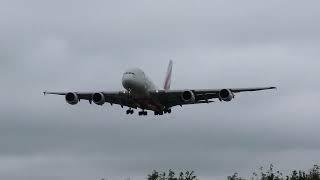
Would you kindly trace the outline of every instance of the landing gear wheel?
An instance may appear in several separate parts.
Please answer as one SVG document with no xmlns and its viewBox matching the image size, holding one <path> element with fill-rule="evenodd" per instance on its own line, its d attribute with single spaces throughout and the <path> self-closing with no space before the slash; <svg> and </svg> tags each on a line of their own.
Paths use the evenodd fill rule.
<svg viewBox="0 0 320 180">
<path fill-rule="evenodd" d="M 154 115 L 163 115 L 164 112 L 162 111 L 156 111 L 155 110 Z"/>
<path fill-rule="evenodd" d="M 167 113 L 170 114 L 171 113 L 171 109 L 165 109 L 164 112 L 166 115 Z"/>
<path fill-rule="evenodd" d="M 126 114 L 133 114 L 135 112 L 131 109 L 128 109 L 126 112 Z"/>
<path fill-rule="evenodd" d="M 146 116 L 147 115 L 147 111 L 141 111 L 137 114 L 140 116 L 143 116 L 141 115 Z"/>
</svg>

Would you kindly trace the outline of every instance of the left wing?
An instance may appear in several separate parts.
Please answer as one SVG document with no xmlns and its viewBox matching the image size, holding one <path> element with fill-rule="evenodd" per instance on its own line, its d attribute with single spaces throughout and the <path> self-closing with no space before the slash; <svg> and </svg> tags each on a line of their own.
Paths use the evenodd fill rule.
<svg viewBox="0 0 320 180">
<path fill-rule="evenodd" d="M 210 99 L 218 99 L 221 101 L 231 101 L 234 97 L 234 93 L 245 92 L 259 91 L 263 90 L 276 89 L 276 87 L 257 87 L 255 88 L 241 88 L 219 89 L 209 89 L 187 90 L 162 90 L 150 92 L 151 97 L 159 101 L 163 105 L 167 107 L 171 107 L 179 105 L 193 104 L 210 103 L 215 102 Z"/>
<path fill-rule="evenodd" d="M 98 105 L 102 105 L 106 102 L 111 104 L 117 104 L 121 106 L 125 106 L 133 108 L 137 108 L 137 105 L 131 100 L 130 95 L 127 91 L 120 91 L 108 92 L 104 91 L 98 92 L 50 92 L 44 91 L 44 95 L 50 94 L 55 95 L 63 95 L 68 103 L 73 105 L 78 103 L 81 100 L 88 100 L 91 105 L 92 101 Z M 102 96 L 99 95 L 104 95 Z"/>
</svg>

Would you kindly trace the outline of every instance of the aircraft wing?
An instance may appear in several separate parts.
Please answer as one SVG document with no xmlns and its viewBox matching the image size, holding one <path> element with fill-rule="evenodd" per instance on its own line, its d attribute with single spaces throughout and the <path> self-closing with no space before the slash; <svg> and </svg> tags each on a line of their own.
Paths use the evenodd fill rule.
<svg viewBox="0 0 320 180">
<path fill-rule="evenodd" d="M 168 91 L 162 90 L 156 91 L 150 92 L 150 93 L 153 98 L 158 100 L 163 105 L 167 107 L 171 107 L 179 105 L 182 106 L 182 105 L 191 104 L 212 103 L 212 99 L 218 99 L 220 98 L 219 93 L 224 89 L 200 89 L 196 90 L 166 90 Z M 226 89 L 224 90 L 228 90 L 233 93 L 232 94 L 236 93 L 245 92 L 259 91 L 263 90 L 276 89 L 276 87 L 257 87 L 255 88 L 232 88 Z M 190 101 L 184 101 L 182 97 L 183 93 L 187 92 L 187 91 L 193 93 L 195 100 L 194 102 Z"/>
<path fill-rule="evenodd" d="M 101 93 L 103 94 L 105 98 L 105 102 L 108 103 L 113 104 L 117 104 L 121 106 L 125 106 L 133 108 L 137 108 L 137 105 L 129 98 L 129 94 L 125 91 L 115 91 L 113 92 L 100 91 L 96 92 L 73 92 L 71 93 L 75 93 L 78 96 L 79 100 L 88 100 L 91 105 L 92 101 L 92 95 L 95 93 Z M 44 94 L 45 95 L 49 94 L 54 95 L 62 95 L 64 96 L 71 92 L 50 92 L 45 91 Z"/>
</svg>

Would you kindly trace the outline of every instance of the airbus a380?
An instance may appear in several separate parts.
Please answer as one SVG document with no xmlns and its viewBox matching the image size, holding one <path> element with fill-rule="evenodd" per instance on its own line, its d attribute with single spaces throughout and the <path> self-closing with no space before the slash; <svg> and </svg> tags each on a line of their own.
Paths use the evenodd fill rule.
<svg viewBox="0 0 320 180">
<path fill-rule="evenodd" d="M 147 110 L 153 111 L 155 115 L 162 115 L 166 113 L 171 113 L 171 108 L 175 106 L 181 106 L 191 104 L 213 103 L 212 99 L 229 102 L 235 97 L 235 93 L 251 91 L 258 91 L 263 90 L 274 89 L 277 87 L 238 88 L 212 89 L 196 89 L 174 90 L 170 90 L 172 70 L 172 61 L 170 61 L 164 83 L 163 89 L 159 89 L 155 85 L 140 68 L 135 68 L 127 70 L 123 75 L 122 80 L 122 84 L 125 90 L 112 92 L 105 91 L 89 92 L 49 92 L 45 91 L 44 94 L 48 94 L 61 95 L 65 96 L 66 102 L 72 105 L 76 105 L 81 100 L 88 100 L 90 104 L 93 102 L 97 105 L 102 105 L 106 103 L 117 104 L 123 107 L 125 106 L 129 108 L 126 112 L 126 114 L 133 114 L 135 109 L 141 109 L 138 116 L 147 115 Z"/>
</svg>

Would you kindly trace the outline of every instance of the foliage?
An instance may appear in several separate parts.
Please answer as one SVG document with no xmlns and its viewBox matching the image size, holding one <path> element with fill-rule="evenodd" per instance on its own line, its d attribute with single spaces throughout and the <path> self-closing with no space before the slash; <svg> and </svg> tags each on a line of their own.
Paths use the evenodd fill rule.
<svg viewBox="0 0 320 180">
<path fill-rule="evenodd" d="M 196 174 L 195 176 L 194 171 L 190 171 L 182 172 L 179 173 L 179 176 L 176 176 L 176 173 L 172 170 L 170 169 L 168 173 L 164 172 L 159 172 L 155 170 L 152 173 L 147 176 L 147 180 L 198 180 Z"/>
<path fill-rule="evenodd" d="M 283 173 L 278 170 L 274 170 L 274 166 L 271 164 L 267 170 L 263 170 L 265 169 L 262 167 L 259 168 L 259 172 L 254 172 L 252 177 L 249 179 L 254 180 L 320 180 L 320 168 L 318 165 L 314 165 L 310 170 L 306 172 L 302 170 L 296 171 L 298 170 L 293 170 L 290 175 L 284 176 Z M 244 178 L 239 177 L 237 173 L 236 173 L 233 175 L 228 177 L 228 180 L 244 180 Z"/>
<path fill-rule="evenodd" d="M 266 170 L 262 167 L 258 168 L 258 172 L 254 172 L 251 177 L 250 180 L 320 180 L 320 166 L 316 165 L 315 165 L 308 171 L 298 170 L 300 171 L 294 170 L 290 173 L 290 174 L 286 176 L 281 172 L 279 170 L 275 170 L 273 165 L 271 164 Z M 197 176 L 194 173 L 194 171 L 189 171 L 177 173 L 170 169 L 168 173 L 164 172 L 159 172 L 154 170 L 152 173 L 147 176 L 147 180 L 198 180 Z M 237 172 L 232 175 L 227 177 L 227 180 L 245 180 L 245 178 L 240 177 Z"/>
<path fill-rule="evenodd" d="M 227 179 L 230 180 L 244 180 L 244 179 L 238 176 L 238 173 L 234 173 L 232 176 L 228 176 Z"/>
</svg>

